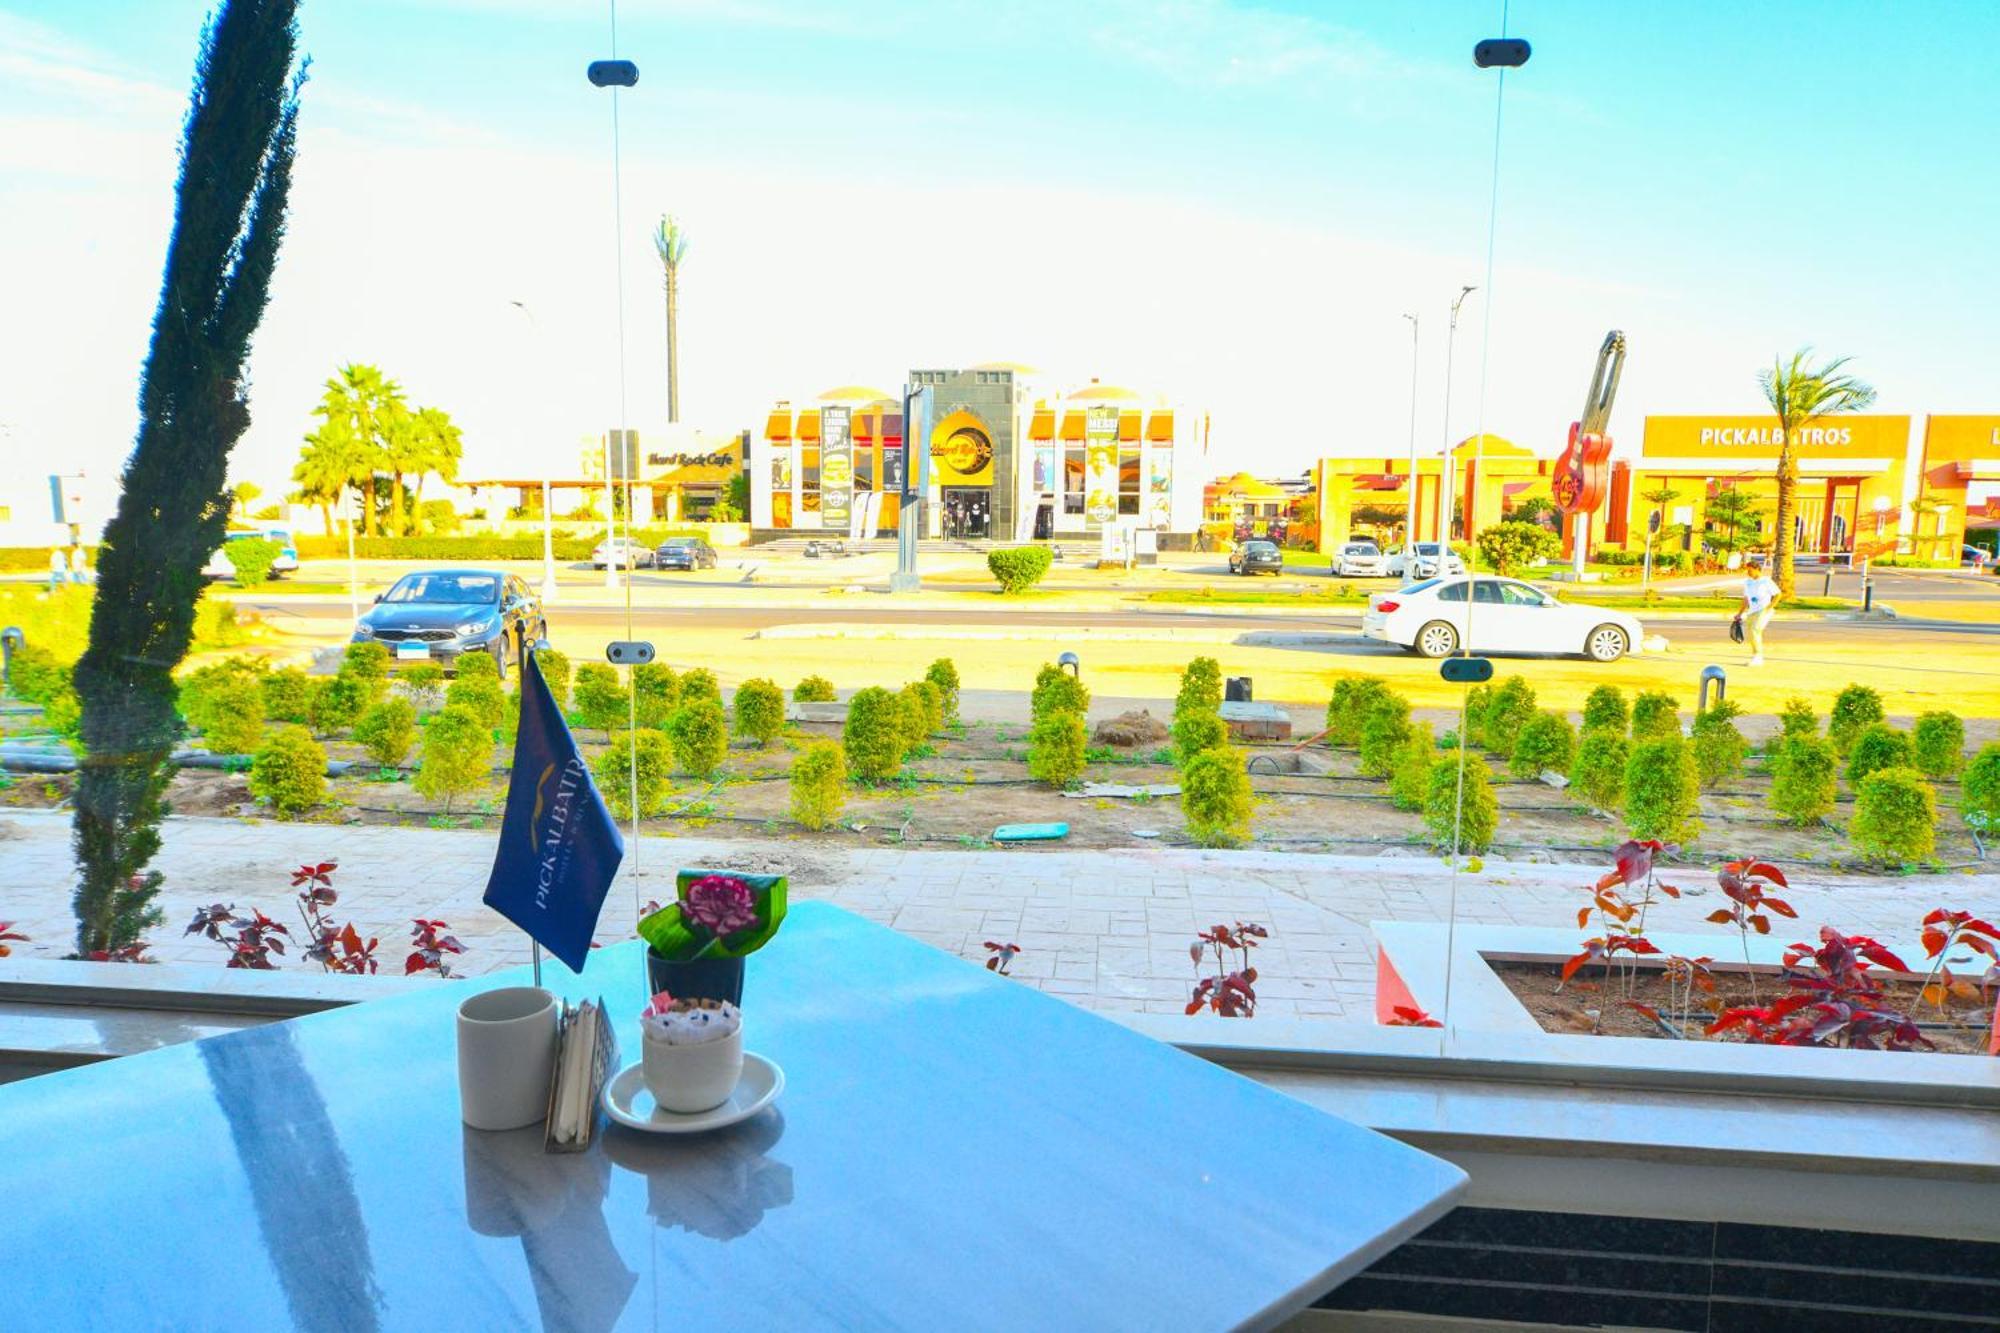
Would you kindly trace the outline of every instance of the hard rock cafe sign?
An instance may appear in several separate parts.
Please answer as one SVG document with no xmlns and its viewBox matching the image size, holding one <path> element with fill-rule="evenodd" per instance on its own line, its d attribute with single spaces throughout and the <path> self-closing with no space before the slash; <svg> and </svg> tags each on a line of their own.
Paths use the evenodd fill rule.
<svg viewBox="0 0 2000 1333">
<path fill-rule="evenodd" d="M 1566 447 L 1555 463 L 1551 479 L 1551 494 L 1564 513 L 1575 514 L 1592 512 L 1602 504 L 1608 494 L 1612 440 L 1608 435 L 1584 432 L 1581 422 L 1572 422 Z"/>
</svg>

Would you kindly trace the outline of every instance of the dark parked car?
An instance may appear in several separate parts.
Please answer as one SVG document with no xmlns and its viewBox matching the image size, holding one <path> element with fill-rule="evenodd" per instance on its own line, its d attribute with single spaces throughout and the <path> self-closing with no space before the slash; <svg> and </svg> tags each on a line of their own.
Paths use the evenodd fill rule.
<svg viewBox="0 0 2000 1333">
<path fill-rule="evenodd" d="M 668 539 L 655 552 L 655 566 L 661 570 L 682 569 L 686 571 L 717 567 L 717 553 L 704 539 L 697 537 L 677 537 Z"/>
<path fill-rule="evenodd" d="M 1229 567 L 1232 574 L 1243 575 L 1264 572 L 1278 574 L 1282 572 L 1283 562 L 1280 550 L 1274 543 L 1267 540 L 1256 539 L 1242 543 L 1230 556 Z"/>
<path fill-rule="evenodd" d="M 465 653 L 482 652 L 493 655 L 503 680 L 520 664 L 525 647 L 546 636 L 547 624 L 541 604 L 523 579 L 497 571 L 472 569 L 445 569 L 406 574 L 356 621 L 353 642 L 378 642 L 389 650 L 393 663 L 435 661 L 450 668 Z"/>
</svg>

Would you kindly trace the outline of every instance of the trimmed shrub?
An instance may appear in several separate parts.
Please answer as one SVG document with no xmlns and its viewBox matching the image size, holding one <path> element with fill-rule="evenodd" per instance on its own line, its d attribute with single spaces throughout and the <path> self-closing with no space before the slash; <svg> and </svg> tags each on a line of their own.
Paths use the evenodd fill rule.
<svg viewBox="0 0 2000 1333">
<path fill-rule="evenodd" d="M 1596 809 L 1614 813 L 1622 809 L 1625 797 L 1625 777 L 1631 746 L 1624 732 L 1608 728 L 1587 729 L 1580 738 L 1568 774 L 1571 790 Z"/>
<path fill-rule="evenodd" d="M 33 644 L 24 644 L 13 653 L 9 667 L 9 676 L 12 692 L 21 700 L 44 705 L 55 694 L 69 686 L 70 668 L 60 662 L 46 649 Z"/>
<path fill-rule="evenodd" d="M 745 680 L 737 689 L 733 701 L 734 726 L 737 733 L 755 740 L 759 746 L 767 746 L 782 733 L 785 723 L 785 703 L 783 693 L 775 683 L 765 678 Z"/>
<path fill-rule="evenodd" d="M 1630 709 L 1622 691 L 1612 685 L 1600 685 L 1593 688 L 1587 697 L 1582 712 L 1581 729 L 1586 732 L 1594 729 L 1611 728 L 1622 734 L 1630 730 Z"/>
<path fill-rule="evenodd" d="M 1030 729 L 1027 762 L 1029 776 L 1059 790 L 1072 786 L 1084 771 L 1088 735 L 1083 716 L 1070 712 L 1054 712 L 1037 719 Z"/>
<path fill-rule="evenodd" d="M 1540 710 L 1521 727 L 1509 764 L 1509 773 L 1518 779 L 1535 780 L 1546 770 L 1566 774 L 1574 761 L 1576 746 L 1576 732 L 1563 714 L 1550 710 Z"/>
<path fill-rule="evenodd" d="M 1555 556 L 1560 548 L 1561 539 L 1555 532 L 1534 522 L 1508 520 L 1486 525 L 1478 532 L 1475 544 L 1485 563 L 1504 576 L 1513 576 L 1527 566 L 1545 561 Z"/>
<path fill-rule="evenodd" d="M 431 719 L 423 729 L 420 764 L 414 782 L 417 791 L 426 797 L 443 800 L 447 814 L 456 798 L 483 789 L 491 776 L 493 743 L 490 728 L 477 714 L 463 706 L 449 704 Z"/>
<path fill-rule="evenodd" d="M 1017 594 L 1033 588 L 1047 573 L 1052 561 L 1052 554 L 1049 548 L 1038 546 L 995 549 L 987 554 L 988 569 L 1000 585 L 1003 594 Z"/>
<path fill-rule="evenodd" d="M 1054 712 L 1073 713 L 1081 717 L 1087 714 L 1090 696 L 1089 689 L 1062 667 L 1046 663 L 1038 672 L 1031 697 L 1031 718 L 1037 721 Z"/>
<path fill-rule="evenodd" d="M 638 814 L 642 818 L 658 813 L 672 789 L 671 774 L 674 761 L 668 736 L 654 729 L 642 728 L 638 732 L 618 731 L 593 764 L 594 782 L 615 819 L 626 822 L 634 818 L 632 766 L 636 739 Z"/>
<path fill-rule="evenodd" d="M 345 673 L 338 673 L 332 677 L 322 679 L 313 695 L 310 707 L 312 732 L 322 735 L 332 735 L 348 730 L 371 702 L 369 684 L 364 678 Z"/>
<path fill-rule="evenodd" d="M 1964 766 L 1964 725 L 1957 715 L 1947 711 L 1933 711 L 1922 714 L 1916 721 L 1911 735 L 1912 765 L 1931 779 L 1946 779 L 1956 776 Z"/>
<path fill-rule="evenodd" d="M 457 707 L 467 710 L 491 731 L 508 726 L 509 697 L 503 689 L 497 676 L 461 673 L 446 690 L 446 709 Z"/>
<path fill-rule="evenodd" d="M 1170 728 L 1176 765 L 1184 766 L 1197 756 L 1210 751 L 1227 747 L 1229 741 L 1226 723 L 1213 711 L 1189 710 L 1175 716 Z"/>
<path fill-rule="evenodd" d="M 1438 762 L 1433 729 L 1429 723 L 1418 722 L 1411 725 L 1410 731 L 1394 751 L 1388 786 L 1389 799 L 1395 808 L 1407 811 L 1417 811 L 1423 808 L 1428 791 L 1431 772 Z"/>
<path fill-rule="evenodd" d="M 960 677 L 954 662 L 948 658 L 940 658 L 933 661 L 926 670 L 925 678 L 935 685 L 939 691 L 942 711 L 942 724 L 951 724 L 959 719 L 959 698 L 961 687 Z"/>
<path fill-rule="evenodd" d="M 1490 848 L 1498 827 L 1498 803 L 1492 788 L 1492 775 L 1483 759 L 1468 753 L 1465 758 L 1462 803 L 1460 795 L 1459 764 L 1448 762 L 1434 764 L 1424 805 L 1424 820 L 1433 845 L 1444 853 L 1482 854 Z"/>
<path fill-rule="evenodd" d="M 455 662 L 457 678 L 489 678 L 497 681 L 499 677 L 498 661 L 489 653 L 481 651 L 462 653 Z"/>
<path fill-rule="evenodd" d="M 354 728 L 353 737 L 377 764 L 386 767 L 399 767 L 407 757 L 415 741 L 416 731 L 416 709 L 407 698 L 392 696 L 374 705 L 359 719 Z"/>
<path fill-rule="evenodd" d="M 1813 737 L 1819 736 L 1819 720 L 1809 701 L 1801 697 L 1794 696 L 1786 701 L 1779 715 L 1782 738 L 1787 740 L 1798 736 Z"/>
<path fill-rule="evenodd" d="M 1733 720 L 1741 715 L 1741 709 L 1731 701 L 1720 700 L 1696 716 L 1691 729 L 1691 742 L 1700 783 L 1705 788 L 1713 788 L 1742 772 L 1750 745 Z"/>
<path fill-rule="evenodd" d="M 1342 675 L 1334 681 L 1326 712 L 1327 744 L 1337 746 L 1358 747 L 1362 728 L 1378 703 L 1390 693 L 1387 681 L 1379 676 L 1357 675 Z"/>
<path fill-rule="evenodd" d="M 1360 730 L 1358 763 L 1359 771 L 1368 776 L 1387 777 L 1393 769 L 1395 752 L 1411 733 L 1410 706 L 1405 698 L 1390 692 L 1385 692 L 1373 701 Z"/>
<path fill-rule="evenodd" d="M 246 657 L 233 657 L 202 666 L 180 678 L 176 683 L 178 709 L 189 724 L 198 730 L 207 731 L 215 711 L 215 699 L 235 683 L 260 684 L 264 673 L 260 663 Z M 60 668 L 59 681 L 66 685 L 70 678 L 70 668 Z"/>
<path fill-rule="evenodd" d="M 1223 699 L 1223 689 L 1218 661 L 1211 657 L 1196 657 L 1189 662 L 1182 673 L 1173 713 L 1177 718 L 1183 711 L 1218 712 Z"/>
<path fill-rule="evenodd" d="M 1632 837 L 1681 844 L 1692 842 L 1703 827 L 1699 814 L 1699 775 L 1692 749 L 1686 739 L 1676 735 L 1635 743 L 1626 766 L 1624 815 Z"/>
<path fill-rule="evenodd" d="M 1480 684 L 1468 688 L 1464 694 L 1460 729 L 1468 747 L 1477 748 L 1483 745 L 1484 719 L 1494 697 L 1495 687 L 1489 684 Z"/>
<path fill-rule="evenodd" d="M 285 724 L 273 730 L 254 754 L 247 784 L 253 797 L 267 802 L 281 814 L 292 815 L 317 806 L 325 799 L 327 754 L 304 727 Z"/>
<path fill-rule="evenodd" d="M 1817 823 L 1835 808 L 1838 791 L 1839 758 L 1830 741 L 1816 735 L 1798 735 L 1779 742 L 1769 761 L 1772 781 L 1768 799 L 1769 808 L 1782 819 L 1795 826 L 1806 827 Z"/>
<path fill-rule="evenodd" d="M 1873 688 L 1851 683 L 1838 694 L 1829 716 L 1827 733 L 1841 757 L 1846 757 L 1863 732 L 1870 726 L 1884 721 L 1886 717 L 1880 693 Z"/>
<path fill-rule="evenodd" d="M 549 689 L 559 708 L 567 708 L 570 700 L 572 677 L 572 665 L 567 655 L 551 647 L 533 652 L 533 656 Z"/>
<path fill-rule="evenodd" d="M 1521 731 L 1536 714 L 1536 694 L 1523 676 L 1510 675 L 1495 689 L 1482 713 L 1480 730 L 1475 734 L 1485 748 L 1494 753 L 1511 758 Z"/>
<path fill-rule="evenodd" d="M 668 720 L 665 730 L 676 763 L 680 770 L 695 778 L 708 778 L 715 774 L 726 757 L 728 738 L 726 717 L 720 703 L 708 697 L 698 697 L 682 704 Z"/>
<path fill-rule="evenodd" d="M 1872 772 L 1891 767 L 1909 767 L 1912 763 L 1911 747 L 1908 735 L 1880 722 L 1869 725 L 1854 737 L 1848 750 L 1845 777 L 1851 787 L 1857 788 Z"/>
<path fill-rule="evenodd" d="M 1242 754 L 1227 745 L 1195 755 L 1181 770 L 1181 803 L 1188 834 L 1201 847 L 1227 847 L 1240 845 L 1249 840 L 1252 809 L 1251 789 Z"/>
<path fill-rule="evenodd" d="M 683 703 L 693 701 L 683 679 L 679 677 L 666 664 L 655 661 L 632 667 L 630 687 L 636 697 L 624 706 L 621 722 L 631 719 L 636 708 L 636 722 L 640 727 L 657 728 L 665 726 L 668 720 Z"/>
<path fill-rule="evenodd" d="M 1984 745 L 1964 768 L 1961 781 L 1961 816 L 1969 823 L 1983 829 L 2000 829 L 2000 742 Z"/>
<path fill-rule="evenodd" d="M 848 714 L 843 730 L 843 739 L 848 767 L 857 777 L 873 782 L 891 777 L 902 766 L 907 747 L 907 733 L 902 702 L 899 697 L 880 687 L 868 687 L 856 692 L 849 702 Z"/>
<path fill-rule="evenodd" d="M 680 704 L 684 705 L 703 698 L 710 699 L 718 704 L 722 703 L 722 691 L 714 674 L 706 668 L 695 667 L 682 674 L 679 679 Z"/>
<path fill-rule="evenodd" d="M 817 675 L 809 675 L 795 686 L 792 697 L 795 702 L 834 702 L 837 698 L 837 693 L 832 681 Z"/>
<path fill-rule="evenodd" d="M 606 663 L 589 662 L 581 664 L 576 670 L 573 691 L 573 705 L 579 725 L 608 732 L 626 723 L 628 714 L 627 698 L 614 669 Z"/>
<path fill-rule="evenodd" d="M 808 829 L 821 830 L 837 820 L 844 804 L 847 770 L 845 756 L 840 745 L 828 740 L 813 740 L 801 748 L 792 764 L 790 780 L 790 812 L 793 820 Z"/>
<path fill-rule="evenodd" d="M 909 749 L 914 750 L 928 743 L 930 737 L 942 728 L 944 715 L 941 692 L 933 682 L 923 679 L 906 684 L 900 694 L 909 715 Z"/>
<path fill-rule="evenodd" d="M 225 560 L 232 568 L 236 585 L 243 587 L 260 586 L 269 579 L 273 565 L 283 552 L 283 548 L 278 542 L 262 538 L 245 538 L 225 543 L 222 550 Z"/>
<path fill-rule="evenodd" d="M 389 649 L 378 641 L 349 642 L 344 651 L 339 672 L 356 676 L 371 684 L 371 697 L 378 697 L 386 687 L 391 659 Z"/>
<path fill-rule="evenodd" d="M 75 743 L 80 734 L 82 707 L 80 699 L 71 685 L 65 681 L 41 703 L 43 723 L 50 731 L 72 743 L 71 749 L 79 748 Z"/>
<path fill-rule="evenodd" d="M 305 724 L 311 721 L 311 708 L 317 685 L 313 677 L 298 667 L 286 667 L 261 676 L 264 715 L 268 720 L 285 723 Z"/>
<path fill-rule="evenodd" d="M 397 682 L 409 697 L 420 713 L 434 711 L 441 706 L 446 680 L 443 667 L 433 661 L 416 664 L 397 673 Z"/>
<path fill-rule="evenodd" d="M 1678 702 L 1672 695 L 1658 691 L 1642 691 L 1635 697 L 1632 710 L 1631 736 L 1634 743 L 1665 738 L 1678 738 L 1682 736 L 1678 712 Z"/>
<path fill-rule="evenodd" d="M 1905 766 L 1891 766 L 1873 771 L 1857 785 L 1855 814 L 1848 833 L 1857 850 L 1870 858 L 1892 864 L 1928 860 L 1935 852 L 1936 804 L 1933 788 L 1916 769 Z"/>
<path fill-rule="evenodd" d="M 253 676 L 239 676 L 219 682 L 205 697 L 203 735 L 207 750 L 216 755 L 245 755 L 258 750 L 263 736 L 265 720 L 264 693 L 259 680 Z"/>
</svg>

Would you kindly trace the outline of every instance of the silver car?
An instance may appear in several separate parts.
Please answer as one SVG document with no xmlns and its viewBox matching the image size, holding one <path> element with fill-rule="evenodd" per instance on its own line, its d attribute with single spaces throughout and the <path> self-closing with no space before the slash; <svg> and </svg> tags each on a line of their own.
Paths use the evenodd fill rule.
<svg viewBox="0 0 2000 1333">
<path fill-rule="evenodd" d="M 1407 581 L 1466 573 L 1462 558 L 1447 546 L 1434 542 L 1419 542 L 1401 548 L 1386 560 L 1386 572 Z"/>
<path fill-rule="evenodd" d="M 1332 560 L 1332 575 L 1339 577 L 1382 577 L 1388 574 L 1386 559 L 1373 541 L 1353 541 L 1343 544 Z"/>
</svg>

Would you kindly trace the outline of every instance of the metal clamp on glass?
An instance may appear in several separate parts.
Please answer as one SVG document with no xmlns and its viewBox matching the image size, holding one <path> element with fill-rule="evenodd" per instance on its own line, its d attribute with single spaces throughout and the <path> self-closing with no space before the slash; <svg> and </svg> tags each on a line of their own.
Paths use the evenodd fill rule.
<svg viewBox="0 0 2000 1333">
<path fill-rule="evenodd" d="M 1459 684 L 1474 684 L 1489 681 L 1495 672 L 1491 659 L 1466 656 L 1456 656 L 1444 659 L 1439 669 L 1443 681 Z"/>
<path fill-rule="evenodd" d="M 614 641 L 607 645 L 606 652 L 607 660 L 615 665 L 633 666 L 650 663 L 654 660 L 655 652 L 653 645 L 646 641 Z"/>
</svg>

